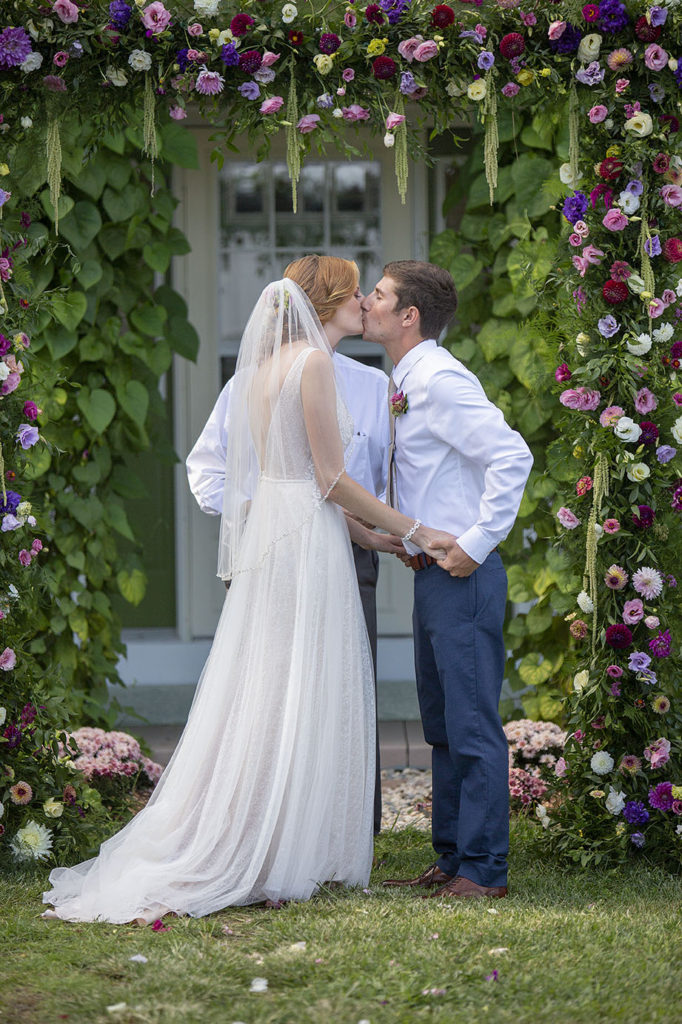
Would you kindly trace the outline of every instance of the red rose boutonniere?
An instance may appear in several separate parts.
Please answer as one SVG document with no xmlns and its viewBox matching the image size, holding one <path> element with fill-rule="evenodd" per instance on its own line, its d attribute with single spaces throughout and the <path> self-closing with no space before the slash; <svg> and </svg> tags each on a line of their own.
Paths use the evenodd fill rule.
<svg viewBox="0 0 682 1024">
<path fill-rule="evenodd" d="M 406 395 L 401 391 L 397 391 L 390 397 L 390 410 L 392 415 L 396 417 L 405 413 L 408 411 L 408 400 Z"/>
</svg>

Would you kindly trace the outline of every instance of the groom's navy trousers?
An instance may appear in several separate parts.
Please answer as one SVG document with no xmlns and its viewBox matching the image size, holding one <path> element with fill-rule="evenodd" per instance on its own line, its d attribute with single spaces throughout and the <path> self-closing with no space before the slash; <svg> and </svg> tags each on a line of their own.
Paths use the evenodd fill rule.
<svg viewBox="0 0 682 1024">
<path fill-rule="evenodd" d="M 467 578 L 452 577 L 435 564 L 415 572 L 414 631 L 417 686 L 425 738 L 432 747 L 433 801 L 432 835 L 439 867 L 451 877 L 459 874 L 483 886 L 504 886 L 507 882 L 507 858 L 509 841 L 508 748 L 498 709 L 506 656 L 502 634 L 507 588 L 506 572 L 496 550 Z"/>
</svg>

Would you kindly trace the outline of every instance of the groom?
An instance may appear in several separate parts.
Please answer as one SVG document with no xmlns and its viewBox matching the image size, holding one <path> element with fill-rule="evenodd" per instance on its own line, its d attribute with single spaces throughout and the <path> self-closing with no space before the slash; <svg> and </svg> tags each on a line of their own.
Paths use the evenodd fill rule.
<svg viewBox="0 0 682 1024">
<path fill-rule="evenodd" d="M 407 542 L 404 560 L 415 570 L 413 619 L 417 686 L 425 737 L 432 748 L 433 790 L 432 842 L 439 859 L 416 878 L 386 881 L 384 885 L 426 888 L 429 896 L 466 898 L 506 896 L 507 890 L 508 816 L 508 749 L 498 710 L 505 660 L 503 629 L 507 585 L 506 574 L 497 547 L 513 526 L 533 459 L 523 439 L 507 425 L 501 412 L 487 398 L 477 378 L 436 341 L 456 312 L 457 296 L 451 274 L 431 263 L 399 260 L 385 265 L 382 279 L 362 303 L 364 339 L 382 344 L 394 365 L 389 391 L 396 445 L 389 470 L 392 503 L 408 514 L 459 538 L 445 560 L 438 564 Z"/>
</svg>

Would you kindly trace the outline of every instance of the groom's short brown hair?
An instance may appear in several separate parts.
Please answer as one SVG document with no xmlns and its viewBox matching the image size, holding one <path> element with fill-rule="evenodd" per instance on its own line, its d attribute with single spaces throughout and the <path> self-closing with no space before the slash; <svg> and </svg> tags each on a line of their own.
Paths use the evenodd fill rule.
<svg viewBox="0 0 682 1024">
<path fill-rule="evenodd" d="M 384 274 L 394 280 L 397 299 L 396 309 L 402 309 L 413 306 L 419 310 L 421 331 L 424 338 L 437 338 L 453 318 L 457 308 L 457 293 L 451 273 L 441 267 L 425 261 L 409 260 L 388 262 L 384 267 Z"/>
</svg>

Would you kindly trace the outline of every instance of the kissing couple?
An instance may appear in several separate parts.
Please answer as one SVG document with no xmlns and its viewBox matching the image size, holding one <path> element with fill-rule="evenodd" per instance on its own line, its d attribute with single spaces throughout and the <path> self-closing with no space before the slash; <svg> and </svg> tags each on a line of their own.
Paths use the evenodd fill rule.
<svg viewBox="0 0 682 1024">
<path fill-rule="evenodd" d="M 456 312 L 457 294 L 450 273 L 428 262 L 390 262 L 372 292 L 363 298 L 356 264 L 336 257 L 305 256 L 264 289 L 244 329 L 236 369 L 188 460 L 190 485 L 202 508 L 221 515 L 218 574 L 228 585 L 223 609 L 182 737 L 147 806 L 85 863 L 51 871 L 46 915 L 76 921 L 151 922 L 170 912 L 202 916 L 231 905 L 307 899 L 325 882 L 367 886 L 372 862 L 372 833 L 380 823 L 375 697 L 377 551 L 393 552 L 414 569 L 414 637 L 417 686 L 426 741 L 433 747 L 433 845 L 438 859 L 416 878 L 385 882 L 452 899 L 506 896 L 508 837 L 507 745 L 497 708 L 506 660 L 502 633 L 507 579 L 497 547 L 512 528 L 532 461 L 528 447 L 488 399 L 476 377 L 436 342 Z M 391 379 L 335 352 L 342 337 L 360 334 L 384 346 L 394 367 Z"/>
</svg>

